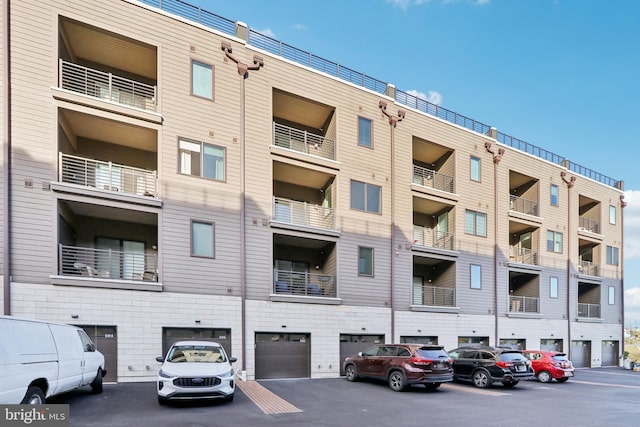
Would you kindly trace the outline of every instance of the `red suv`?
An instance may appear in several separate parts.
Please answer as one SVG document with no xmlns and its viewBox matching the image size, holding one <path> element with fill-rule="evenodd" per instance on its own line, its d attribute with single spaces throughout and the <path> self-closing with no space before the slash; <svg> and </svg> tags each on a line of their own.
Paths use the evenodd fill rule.
<svg viewBox="0 0 640 427">
<path fill-rule="evenodd" d="M 453 378 L 452 361 L 441 345 L 406 344 L 381 344 L 375 345 L 360 353 L 346 358 L 344 362 L 344 370 L 347 380 L 352 381 L 365 377 L 383 380 L 387 381 L 391 389 L 395 391 L 401 391 L 411 384 L 424 384 L 427 389 L 436 390 L 442 383 L 451 382 Z"/>
<path fill-rule="evenodd" d="M 567 357 L 565 353 L 554 351 L 532 350 L 522 350 L 523 355 L 530 360 L 536 376 L 540 382 L 546 383 L 550 382 L 554 379 L 559 382 L 564 382 L 574 375 L 575 370 L 571 362 Z"/>
</svg>

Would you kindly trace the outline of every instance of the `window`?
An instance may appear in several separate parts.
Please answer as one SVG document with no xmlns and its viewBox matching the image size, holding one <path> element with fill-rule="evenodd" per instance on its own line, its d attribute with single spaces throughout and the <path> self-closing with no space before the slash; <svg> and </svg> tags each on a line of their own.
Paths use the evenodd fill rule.
<svg viewBox="0 0 640 427">
<path fill-rule="evenodd" d="M 191 94 L 209 99 L 213 99 L 213 66 L 192 60 L 192 83 Z"/>
<path fill-rule="evenodd" d="M 351 183 L 351 208 L 353 209 L 376 213 L 380 213 L 381 211 L 380 201 L 381 193 L 381 187 L 376 185 L 364 183 L 352 180 Z"/>
<path fill-rule="evenodd" d="M 225 149 L 221 147 L 195 141 L 191 141 L 179 139 L 179 169 L 180 173 L 223 181 L 225 178 Z"/>
<path fill-rule="evenodd" d="M 191 256 L 199 257 L 214 258 L 214 224 L 209 222 L 191 221 Z"/>
<path fill-rule="evenodd" d="M 563 249 L 563 236 L 561 232 L 547 231 L 547 251 L 552 252 L 558 253 L 562 253 Z"/>
<path fill-rule="evenodd" d="M 607 264 L 612 265 L 619 265 L 619 247 L 607 246 Z"/>
<path fill-rule="evenodd" d="M 471 158 L 470 169 L 470 174 L 471 180 L 480 182 L 480 159 L 472 156 Z"/>
<path fill-rule="evenodd" d="M 469 210 L 465 210 L 465 233 L 480 236 L 486 237 L 487 229 L 486 231 L 487 222 L 487 218 L 486 214 Z"/>
<path fill-rule="evenodd" d="M 481 266 L 479 265 L 471 264 L 470 267 L 470 288 L 473 289 L 481 289 L 482 287 L 481 270 Z"/>
<path fill-rule="evenodd" d="M 559 198 L 558 193 L 559 189 L 557 185 L 553 184 L 551 184 L 550 189 L 550 202 L 552 206 L 558 206 L 559 204 Z"/>
<path fill-rule="evenodd" d="M 613 286 L 609 286 L 608 289 L 608 304 L 610 305 L 614 305 L 615 303 L 615 289 Z"/>
<path fill-rule="evenodd" d="M 373 248 L 363 247 L 358 247 L 358 275 L 363 276 L 373 276 Z"/>
<path fill-rule="evenodd" d="M 358 117 L 358 145 L 363 146 L 368 148 L 372 148 L 372 128 L 373 124 L 371 120 L 363 117 Z"/>
<path fill-rule="evenodd" d="M 609 223 L 615 225 L 616 223 L 616 207 L 614 206 L 609 206 Z"/>
<path fill-rule="evenodd" d="M 558 299 L 558 278 L 553 276 L 552 276 L 549 283 L 550 285 L 550 298 Z"/>
</svg>

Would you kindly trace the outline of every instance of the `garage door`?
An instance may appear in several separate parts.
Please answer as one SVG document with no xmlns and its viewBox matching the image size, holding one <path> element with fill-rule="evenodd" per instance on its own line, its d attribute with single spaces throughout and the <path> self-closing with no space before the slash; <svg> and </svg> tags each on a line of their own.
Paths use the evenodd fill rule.
<svg viewBox="0 0 640 427">
<path fill-rule="evenodd" d="M 90 325 L 78 325 L 87 333 L 94 343 L 96 347 L 105 357 L 105 368 L 107 371 L 103 381 L 108 382 L 117 382 L 117 366 L 118 362 L 117 355 L 117 330 L 116 326 Z"/>
<path fill-rule="evenodd" d="M 346 357 L 356 354 L 361 351 L 365 350 L 369 347 L 374 344 L 384 343 L 384 335 L 364 335 L 342 334 L 340 336 L 340 359 L 339 363 L 340 369 L 340 375 L 344 375 L 343 362 Z"/>
<path fill-rule="evenodd" d="M 400 343 L 405 343 L 428 344 L 432 344 L 437 345 L 438 343 L 438 337 L 436 336 L 401 336 L 400 339 Z"/>
<path fill-rule="evenodd" d="M 602 366 L 619 366 L 619 342 L 617 341 L 605 340 L 607 341 L 602 341 L 602 356 L 601 358 L 602 362 Z"/>
<path fill-rule="evenodd" d="M 203 328 L 189 328 L 163 327 L 163 341 L 162 343 L 163 353 L 161 354 L 165 355 L 173 343 L 184 340 L 196 340 L 214 342 L 220 343 L 229 357 L 235 356 L 231 352 L 231 329 Z"/>
<path fill-rule="evenodd" d="M 526 340 L 524 339 L 500 339 L 499 341 L 499 345 L 502 346 L 517 350 L 522 350 L 526 349 Z"/>
<path fill-rule="evenodd" d="M 557 351 L 562 352 L 563 350 L 563 340 L 561 339 L 541 339 L 540 342 L 540 348 L 541 350 L 550 351 Z"/>
<path fill-rule="evenodd" d="M 305 378 L 310 378 L 310 334 L 305 334 L 256 333 L 255 338 L 255 379 Z"/>
<path fill-rule="evenodd" d="M 584 367 L 590 367 L 591 353 L 591 341 L 572 341 L 571 349 L 571 353 L 570 357 L 573 364 L 575 368 Z"/>
</svg>

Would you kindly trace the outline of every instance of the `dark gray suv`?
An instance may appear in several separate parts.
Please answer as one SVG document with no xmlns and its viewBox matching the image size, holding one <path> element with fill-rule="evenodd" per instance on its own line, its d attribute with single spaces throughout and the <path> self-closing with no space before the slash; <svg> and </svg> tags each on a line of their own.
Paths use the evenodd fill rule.
<svg viewBox="0 0 640 427">
<path fill-rule="evenodd" d="M 483 388 L 489 387 L 493 382 L 500 382 L 506 387 L 514 387 L 520 380 L 530 380 L 534 378 L 534 372 L 531 366 L 531 362 L 518 350 L 497 347 L 483 346 L 462 347 L 449 351 L 449 355 L 453 360 L 454 379 L 458 381 L 465 381 L 472 382 L 476 387 Z"/>
</svg>

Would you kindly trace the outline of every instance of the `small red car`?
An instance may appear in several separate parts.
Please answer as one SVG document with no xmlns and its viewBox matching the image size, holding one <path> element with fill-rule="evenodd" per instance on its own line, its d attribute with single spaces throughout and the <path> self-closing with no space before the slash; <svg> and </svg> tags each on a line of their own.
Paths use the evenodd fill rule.
<svg viewBox="0 0 640 427">
<path fill-rule="evenodd" d="M 532 350 L 522 350 L 523 355 L 530 360 L 537 379 L 541 382 L 546 383 L 550 382 L 554 379 L 559 382 L 564 382 L 574 375 L 575 370 L 571 362 L 564 353 L 556 351 Z"/>
</svg>

